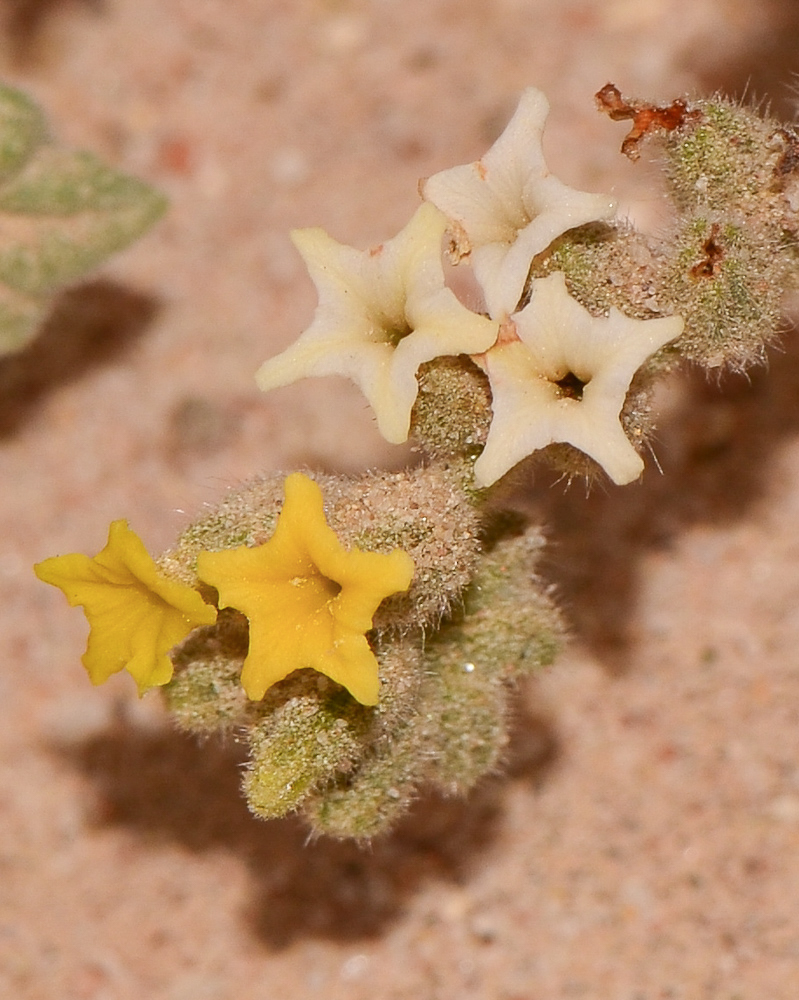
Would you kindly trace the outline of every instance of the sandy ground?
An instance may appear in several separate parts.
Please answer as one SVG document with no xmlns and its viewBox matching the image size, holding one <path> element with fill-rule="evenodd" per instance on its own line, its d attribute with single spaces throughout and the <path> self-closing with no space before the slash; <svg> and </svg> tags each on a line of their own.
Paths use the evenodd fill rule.
<svg viewBox="0 0 799 1000">
<path fill-rule="evenodd" d="M 58 552 L 99 550 L 111 519 L 126 516 L 154 552 L 168 545 L 189 513 L 256 471 L 309 465 L 340 470 L 404 463 L 405 453 L 381 443 L 357 389 L 333 380 L 301 384 L 263 398 L 252 385 L 255 367 L 298 335 L 312 313 L 315 293 L 286 234 L 294 226 L 321 225 L 342 241 L 365 247 L 394 234 L 415 207 L 417 178 L 482 154 L 529 83 L 547 90 L 553 109 L 545 143 L 551 168 L 572 186 L 613 191 L 635 218 L 656 226 L 664 209 L 654 170 L 618 156 L 623 128 L 596 114 L 591 94 L 610 79 L 627 93 L 660 99 L 722 87 L 763 97 L 788 112 L 799 19 L 794 4 L 746 0 L 613 0 L 607 3 L 531 0 L 6 0 L 0 9 L 2 77 L 28 88 L 47 108 L 60 136 L 154 182 L 171 196 L 171 212 L 155 231 L 63 299 L 35 345 L 0 365 L 0 695 L 0 996 L 25 1000 L 309 1000 L 558 1000 L 793 1000 L 799 993 L 799 559 L 799 350 L 791 339 L 751 381 L 697 382 L 668 394 L 657 453 L 641 485 L 593 493 L 532 486 L 529 502 L 546 516 L 552 541 L 546 566 L 574 626 L 570 650 L 524 693 L 508 770 L 464 802 L 424 799 L 400 829 L 368 850 L 322 840 L 309 845 L 299 823 L 253 821 L 239 796 L 236 752 L 172 733 L 156 695 L 139 702 L 127 676 L 92 690 L 79 663 L 87 632 L 82 616 L 31 575 L 32 562 Z"/>
</svg>

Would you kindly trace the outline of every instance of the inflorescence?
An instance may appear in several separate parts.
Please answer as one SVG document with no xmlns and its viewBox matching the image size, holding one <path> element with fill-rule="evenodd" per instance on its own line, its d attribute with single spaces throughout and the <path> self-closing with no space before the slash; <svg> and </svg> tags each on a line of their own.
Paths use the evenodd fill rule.
<svg viewBox="0 0 799 1000">
<path fill-rule="evenodd" d="M 462 794 L 500 763 L 506 745 L 510 695 L 519 678 L 554 661 L 565 631 L 549 587 L 535 573 L 543 542 L 540 528 L 501 514 L 498 484 L 545 460 L 569 478 L 607 476 L 618 485 L 634 482 L 643 472 L 642 452 L 653 429 L 652 388 L 682 362 L 741 370 L 759 362 L 779 331 L 781 297 L 797 267 L 799 132 L 721 98 L 659 106 L 627 101 L 611 83 L 597 94 L 598 105 L 614 119 L 632 121 L 621 151 L 636 160 L 644 143 L 658 143 L 674 208 L 672 229 L 655 240 L 616 216 L 612 198 L 574 190 L 549 174 L 541 149 L 548 104 L 541 92 L 528 88 L 507 128 L 481 160 L 436 174 L 419 184 L 423 202 L 398 236 L 364 252 L 339 244 L 319 228 L 297 231 L 292 236 L 317 288 L 319 303 L 311 325 L 290 348 L 261 366 L 256 381 L 267 392 L 306 376 L 345 375 L 357 384 L 374 410 L 379 430 L 392 444 L 413 440 L 423 460 L 408 471 L 366 473 L 357 478 L 300 472 L 262 476 L 229 493 L 218 507 L 188 526 L 172 548 L 154 561 L 124 521 L 112 523 L 107 546 L 93 560 L 78 553 L 44 560 L 35 571 L 85 610 L 91 628 L 84 664 L 95 684 L 124 668 L 142 691 L 160 686 L 178 726 L 195 734 L 234 733 L 250 746 L 243 788 L 253 813 L 268 818 L 298 809 L 317 832 L 365 839 L 388 828 L 425 785 Z M 471 267 L 484 308 L 467 308 L 446 282 L 445 264 Z"/>
</svg>

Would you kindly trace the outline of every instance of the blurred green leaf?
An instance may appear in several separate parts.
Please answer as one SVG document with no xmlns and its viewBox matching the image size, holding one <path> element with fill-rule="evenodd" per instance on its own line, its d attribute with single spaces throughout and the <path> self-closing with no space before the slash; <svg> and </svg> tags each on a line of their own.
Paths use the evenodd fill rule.
<svg viewBox="0 0 799 1000">
<path fill-rule="evenodd" d="M 25 164 L 41 144 L 48 140 L 48 130 L 46 120 L 38 107 L 22 92 L 0 84 L 0 183 L 15 175 Z"/>
<path fill-rule="evenodd" d="M 48 141 L 46 125 L 40 113 L 25 95 L 0 85 L 0 355 L 20 349 L 33 336 L 55 292 L 82 277 L 115 252 L 130 244 L 164 214 L 166 199 L 143 182 L 107 166 L 91 153 L 70 151 Z"/>
</svg>

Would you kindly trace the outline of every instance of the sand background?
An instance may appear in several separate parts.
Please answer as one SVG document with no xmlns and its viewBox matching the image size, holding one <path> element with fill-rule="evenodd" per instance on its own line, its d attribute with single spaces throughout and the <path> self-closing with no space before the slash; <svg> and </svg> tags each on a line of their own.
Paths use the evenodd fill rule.
<svg viewBox="0 0 799 1000">
<path fill-rule="evenodd" d="M 146 238 L 61 299 L 41 336 L 26 352 L 0 364 L 0 995 L 21 1000 L 344 1000 L 607 1000 L 793 1000 L 799 990 L 799 538 L 799 351 L 793 334 L 753 378 L 687 382 L 665 394 L 656 455 L 640 485 L 585 493 L 534 483 L 528 501 L 546 517 L 552 542 L 546 567 L 573 625 L 568 653 L 524 692 L 508 770 L 464 802 L 425 799 L 394 834 L 365 850 L 324 840 L 309 844 L 299 822 L 255 822 L 240 799 L 236 751 L 175 735 L 154 696 L 139 702 L 127 676 L 92 690 L 80 665 L 86 622 L 31 573 L 32 562 L 58 552 L 99 550 L 111 519 L 126 517 L 154 553 L 167 546 L 190 514 L 257 471 L 312 466 L 343 471 L 403 463 L 408 455 L 381 442 L 358 390 L 339 380 L 314 380 L 263 397 L 253 386 L 255 367 L 295 338 L 312 314 L 315 293 L 286 234 L 291 228 L 319 224 L 340 240 L 363 248 L 393 235 L 414 211 L 418 178 L 480 156 L 507 120 L 524 85 L 541 86 L 553 104 L 545 147 L 551 170 L 572 186 L 614 193 L 635 219 L 655 227 L 665 218 L 657 171 L 619 156 L 623 128 L 595 112 L 592 94 L 610 80 L 628 94 L 661 100 L 716 89 L 768 99 L 780 113 L 793 114 L 799 5 L 759 0 L 616 0 L 600 4 L 568 0 L 5 0 L 0 11 L 0 75 L 42 101 L 59 136 L 159 185 L 171 198 L 170 213 Z"/>
</svg>

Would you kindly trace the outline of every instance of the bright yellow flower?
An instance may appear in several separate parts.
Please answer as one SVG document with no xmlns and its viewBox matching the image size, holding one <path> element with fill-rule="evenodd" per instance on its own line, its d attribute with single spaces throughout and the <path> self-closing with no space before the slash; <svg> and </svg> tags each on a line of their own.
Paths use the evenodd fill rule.
<svg viewBox="0 0 799 1000">
<path fill-rule="evenodd" d="M 379 691 L 378 664 L 365 635 L 372 627 L 374 614 L 385 597 L 408 589 L 414 572 L 413 559 L 400 548 L 388 554 L 345 549 L 325 519 L 321 489 L 311 478 L 296 472 L 285 480 L 285 500 L 273 536 L 261 546 L 200 553 L 197 564 L 199 577 L 219 590 L 220 607 L 235 607 L 250 619 L 250 645 L 240 678 L 250 700 L 261 700 L 267 689 L 298 668 L 314 668 L 345 687 L 361 704 L 376 705 Z"/>
<path fill-rule="evenodd" d="M 166 684 L 171 678 L 173 669 L 168 652 L 197 626 L 212 624 L 216 619 L 216 610 L 204 602 L 196 590 L 162 576 L 141 540 L 122 519 L 111 523 L 107 545 L 93 558 L 77 553 L 49 558 L 35 565 L 34 570 L 40 579 L 61 589 L 72 606 L 82 605 L 91 628 L 86 652 L 82 660 L 94 685 L 102 683 L 115 673 L 125 668 L 134 677 L 141 695 L 150 687 Z"/>
</svg>

